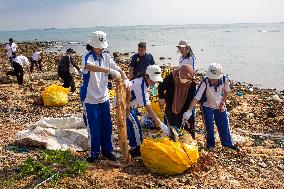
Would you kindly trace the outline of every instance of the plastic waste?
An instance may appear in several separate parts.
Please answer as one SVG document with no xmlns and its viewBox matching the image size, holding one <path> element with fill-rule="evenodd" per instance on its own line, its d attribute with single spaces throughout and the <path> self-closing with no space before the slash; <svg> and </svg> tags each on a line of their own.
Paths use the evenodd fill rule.
<svg viewBox="0 0 284 189">
<path fill-rule="evenodd" d="M 241 91 L 237 91 L 236 95 L 239 96 L 243 96 L 243 92 Z"/>
<path fill-rule="evenodd" d="M 70 89 L 69 88 L 65 88 L 61 86 L 54 84 L 45 89 L 41 95 L 43 99 L 44 103 L 44 106 L 63 106 L 67 104 L 68 102 L 68 95 L 70 91 Z"/>
<path fill-rule="evenodd" d="M 199 157 L 198 148 L 193 144 L 189 144 L 185 142 L 176 142 L 172 141 L 168 138 L 164 137 L 165 138 L 148 139 L 150 138 L 144 140 L 141 146 L 141 158 L 144 164 L 147 168 L 153 172 L 163 174 L 171 175 L 175 175 L 183 172 L 196 163 Z"/>
</svg>

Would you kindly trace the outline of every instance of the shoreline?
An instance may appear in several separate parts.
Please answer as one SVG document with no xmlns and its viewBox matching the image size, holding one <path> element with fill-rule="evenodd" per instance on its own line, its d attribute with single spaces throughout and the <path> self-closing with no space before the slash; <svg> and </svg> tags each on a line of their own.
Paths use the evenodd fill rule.
<svg viewBox="0 0 284 189">
<path fill-rule="evenodd" d="M 50 55 L 47 55 L 52 57 L 56 56 L 59 56 L 64 53 L 67 48 L 74 48 L 77 53 L 78 57 L 79 57 L 84 54 L 77 51 L 76 50 L 77 45 L 83 46 L 84 42 L 80 41 L 55 41 L 57 40 L 51 41 L 40 41 L 35 40 L 31 41 L 27 41 L 17 42 L 18 45 L 23 46 L 30 45 L 38 47 L 43 48 L 46 53 Z M 246 86 L 251 86 L 254 88 L 258 90 L 267 90 L 275 92 L 278 94 L 284 94 L 284 88 L 282 89 L 275 88 L 271 87 L 262 87 L 260 86 L 264 84 L 255 84 L 243 81 L 230 80 L 233 81 L 231 82 L 237 83 L 240 85 Z M 105 51 L 108 53 L 114 58 L 114 54 L 118 54 L 119 55 L 118 59 L 119 63 L 125 64 L 130 63 L 131 57 L 135 52 L 121 52 L 115 51 L 111 53 L 109 51 Z M 166 64 L 171 63 L 173 66 L 171 58 L 161 57 L 156 57 L 157 60 L 160 59 L 167 61 L 167 63 L 159 63 L 157 64 L 163 68 Z M 3 53 L 4 52 L 0 53 L 0 61 L 3 66 L 3 61 L 4 63 L 6 58 L 7 60 L 5 53 L 3 56 Z M 30 57 L 33 52 L 34 51 L 27 51 L 29 52 L 22 51 L 24 52 L 20 52 L 20 54 Z M 197 74 L 200 75 L 204 75 L 206 71 L 203 71 L 197 70 Z M 0 51 L 6 50 L 2 47 L 6 44 L 4 43 L 0 43 Z M 81 65 L 81 61 L 80 60 L 79 65 Z"/>
</svg>

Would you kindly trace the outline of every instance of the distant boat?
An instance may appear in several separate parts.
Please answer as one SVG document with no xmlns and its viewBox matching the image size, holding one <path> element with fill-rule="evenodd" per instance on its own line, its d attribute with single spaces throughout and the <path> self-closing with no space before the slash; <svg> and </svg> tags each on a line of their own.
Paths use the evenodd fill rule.
<svg viewBox="0 0 284 189">
<path fill-rule="evenodd" d="M 45 30 L 55 30 L 57 28 L 44 28 L 46 29 L 42 29 Z"/>
</svg>

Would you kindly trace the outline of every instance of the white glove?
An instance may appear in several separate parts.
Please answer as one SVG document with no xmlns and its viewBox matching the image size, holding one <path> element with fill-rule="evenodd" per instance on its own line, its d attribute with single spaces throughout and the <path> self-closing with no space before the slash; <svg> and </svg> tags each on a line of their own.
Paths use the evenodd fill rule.
<svg viewBox="0 0 284 189">
<path fill-rule="evenodd" d="M 167 124 L 166 126 L 163 122 L 161 122 L 160 127 L 162 131 L 165 136 L 170 136 L 170 131 L 168 127 L 167 128 Z"/>
<path fill-rule="evenodd" d="M 117 79 L 121 78 L 121 76 L 120 72 L 116 71 L 117 70 L 110 69 L 108 73 L 112 79 Z"/>
<path fill-rule="evenodd" d="M 181 120 L 185 121 L 188 120 L 191 116 L 192 115 L 192 111 L 187 110 L 183 115 L 183 119 Z"/>
<path fill-rule="evenodd" d="M 130 88 L 132 84 L 132 82 L 128 81 L 130 80 L 126 78 L 124 81 L 124 84 L 126 88 Z"/>
</svg>

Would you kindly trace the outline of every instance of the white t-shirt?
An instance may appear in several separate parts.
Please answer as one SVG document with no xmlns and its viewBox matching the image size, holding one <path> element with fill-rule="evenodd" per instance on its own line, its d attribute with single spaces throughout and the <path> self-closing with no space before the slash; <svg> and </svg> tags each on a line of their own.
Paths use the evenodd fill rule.
<svg viewBox="0 0 284 189">
<path fill-rule="evenodd" d="M 149 90 L 149 86 L 147 82 L 145 81 L 143 77 L 139 77 L 141 78 L 137 78 L 131 81 L 132 82 L 131 89 L 131 99 L 130 106 L 134 106 L 138 105 L 139 106 L 143 106 L 150 105 L 149 95 L 148 90 Z"/>
<path fill-rule="evenodd" d="M 90 64 L 112 69 L 119 71 L 120 69 L 113 60 L 109 54 L 105 53 L 102 54 L 102 57 L 100 61 L 96 59 L 98 58 L 96 56 L 93 52 L 89 52 L 83 57 L 82 66 L 82 72 L 83 82 L 81 86 L 80 93 L 80 98 L 83 102 L 91 104 L 97 104 L 102 103 L 108 100 L 109 100 L 107 85 L 108 83 L 108 75 L 102 72 L 92 72 L 88 70 L 85 68 L 87 64 Z"/>
<path fill-rule="evenodd" d="M 35 52 L 34 54 L 33 52 L 32 59 L 32 60 L 37 61 L 39 61 L 41 58 L 40 53 L 42 52 Z"/>
<path fill-rule="evenodd" d="M 13 59 L 13 62 L 15 62 L 21 65 L 21 66 L 25 65 L 29 65 L 29 61 L 27 57 L 22 55 L 20 55 Z"/>
<path fill-rule="evenodd" d="M 222 99 L 223 90 L 227 92 L 231 91 L 230 90 L 230 81 L 227 76 L 223 76 L 225 77 L 225 83 L 223 82 L 224 78 L 223 77 L 219 79 L 217 86 L 213 86 L 212 84 L 207 77 L 204 78 L 199 85 L 197 90 L 195 98 L 199 101 L 201 98 L 205 89 L 206 89 L 206 96 L 207 100 L 202 104 L 203 106 L 208 107 L 214 109 L 219 109 L 220 104 Z M 207 88 L 206 86 L 207 84 Z"/>
<path fill-rule="evenodd" d="M 195 68 L 195 57 L 193 56 L 191 56 L 187 58 L 183 58 L 183 56 L 181 56 L 179 60 L 179 67 L 180 67 L 185 64 L 188 64 L 192 66 L 193 68 L 194 70 Z"/>
<path fill-rule="evenodd" d="M 16 52 L 17 48 L 17 47 L 16 43 L 12 43 L 11 46 L 8 42 L 8 44 L 6 44 L 5 48 L 7 51 L 7 55 L 8 57 L 12 57 L 12 52 Z"/>
</svg>

